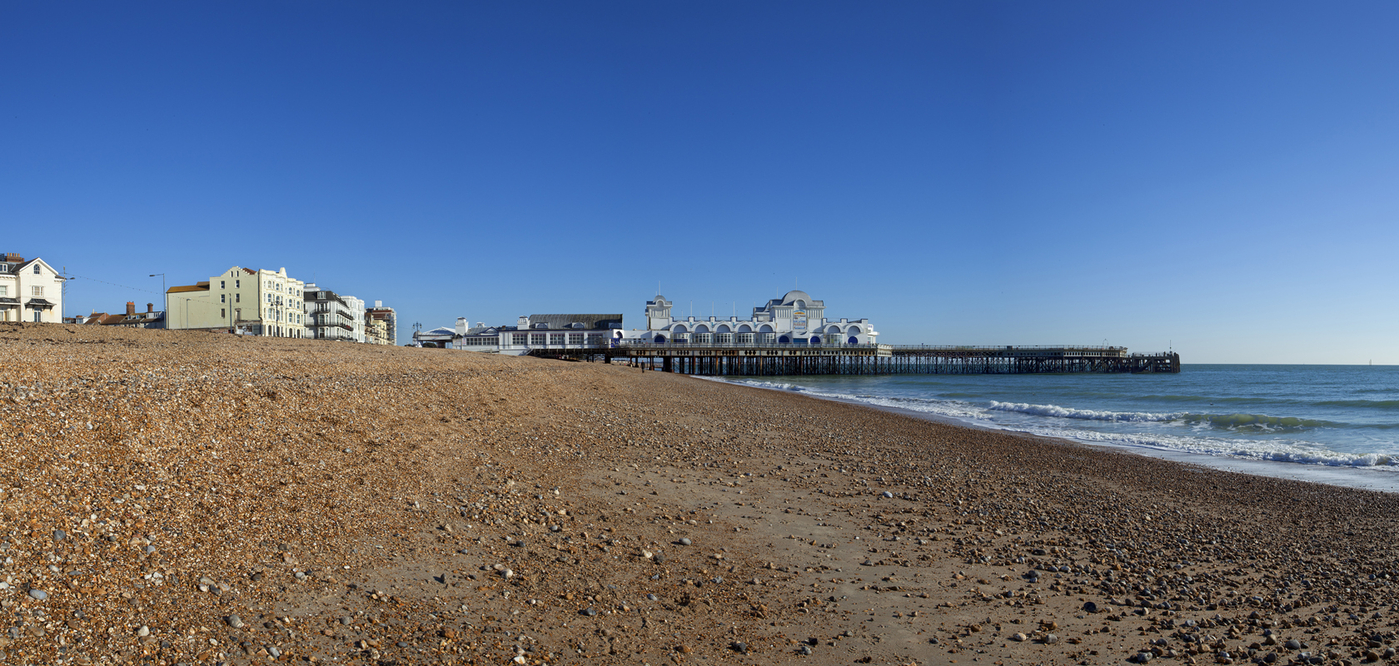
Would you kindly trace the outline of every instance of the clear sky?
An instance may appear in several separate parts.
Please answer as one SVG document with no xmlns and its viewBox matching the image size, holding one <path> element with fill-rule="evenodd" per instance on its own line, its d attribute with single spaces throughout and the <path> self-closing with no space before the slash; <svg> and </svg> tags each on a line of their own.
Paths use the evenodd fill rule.
<svg viewBox="0 0 1399 666">
<path fill-rule="evenodd" d="M 235 265 L 272 269 L 399 310 L 401 332 L 452 324 L 457 316 L 501 325 L 530 312 L 623 312 L 629 327 L 644 325 L 643 303 L 660 289 L 685 314 L 740 313 L 799 284 L 837 317 L 870 318 L 890 343 L 1032 344 L 1108 342 L 1142 352 L 1175 348 L 1187 362 L 1399 363 L 1399 4 L 1290 2 L 934 2 L 92 3 L 0 1 L 0 250 L 41 257 L 72 275 L 67 312 L 119 311 L 127 300 L 160 303 L 159 272 L 172 284 L 192 284 Z"/>
</svg>

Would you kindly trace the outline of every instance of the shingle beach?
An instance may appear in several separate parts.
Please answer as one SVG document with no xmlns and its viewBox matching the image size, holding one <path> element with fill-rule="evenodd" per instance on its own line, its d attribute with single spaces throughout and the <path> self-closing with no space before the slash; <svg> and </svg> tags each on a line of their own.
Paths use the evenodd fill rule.
<svg viewBox="0 0 1399 666">
<path fill-rule="evenodd" d="M 613 365 L 204 333 L 0 323 L 0 618 L 0 663 L 717 664 L 839 664 L 1362 663 L 1396 656 L 1398 496 L 1211 470 L 1064 442 L 958 427 L 852 405 Z"/>
</svg>

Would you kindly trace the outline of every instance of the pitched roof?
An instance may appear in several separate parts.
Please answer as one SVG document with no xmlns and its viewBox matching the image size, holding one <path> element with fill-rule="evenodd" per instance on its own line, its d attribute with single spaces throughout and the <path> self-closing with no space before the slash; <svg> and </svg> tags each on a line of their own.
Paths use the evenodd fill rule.
<svg viewBox="0 0 1399 666">
<path fill-rule="evenodd" d="M 209 291 L 209 286 L 206 282 L 201 285 L 190 285 L 170 287 L 167 291 L 167 293 L 179 293 L 199 291 Z"/>
</svg>

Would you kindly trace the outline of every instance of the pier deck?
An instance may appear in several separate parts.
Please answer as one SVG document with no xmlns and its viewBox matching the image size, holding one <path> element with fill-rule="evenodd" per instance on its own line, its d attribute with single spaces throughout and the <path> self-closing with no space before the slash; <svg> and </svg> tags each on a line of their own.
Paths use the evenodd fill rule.
<svg viewBox="0 0 1399 666">
<path fill-rule="evenodd" d="M 1180 373 L 1180 359 L 1177 353 L 1129 354 L 1125 347 L 1095 346 L 900 346 L 881 344 L 843 345 L 760 344 L 756 345 L 709 344 L 641 343 L 629 342 L 606 348 L 536 349 L 528 353 L 538 357 L 618 361 L 668 372 L 713 376 L 849 375 L 934 374 L 1121 373 Z"/>
</svg>

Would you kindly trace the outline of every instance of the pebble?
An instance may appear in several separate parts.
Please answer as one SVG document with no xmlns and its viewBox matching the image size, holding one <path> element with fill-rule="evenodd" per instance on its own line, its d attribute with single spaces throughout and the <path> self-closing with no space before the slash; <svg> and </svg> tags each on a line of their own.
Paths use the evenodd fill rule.
<svg viewBox="0 0 1399 666">
<path fill-rule="evenodd" d="M 591 606 L 586 608 L 582 609 L 579 613 L 584 616 L 591 617 L 597 615 L 597 610 Z"/>
<path fill-rule="evenodd" d="M 1023 633 L 1016 633 L 1009 637 L 1012 641 L 1021 642 L 1025 641 L 1029 638 Z"/>
<path fill-rule="evenodd" d="M 1098 605 L 1094 602 L 1090 601 L 1085 603 L 1082 608 L 1083 611 L 1089 613 L 1095 613 L 1099 611 Z"/>
<path fill-rule="evenodd" d="M 39 589 L 29 589 L 28 594 L 31 598 L 42 601 L 47 599 L 48 595 L 46 591 Z"/>
<path fill-rule="evenodd" d="M 884 498 L 893 498 L 894 496 L 892 492 L 888 491 L 884 491 L 882 494 L 883 499 Z"/>
<path fill-rule="evenodd" d="M 678 540 L 679 545 L 688 546 L 692 545 L 691 539 L 687 538 L 682 538 Z"/>
<path fill-rule="evenodd" d="M 60 529 L 54 529 L 53 532 L 53 539 L 56 541 L 61 541 L 67 539 L 67 534 L 64 530 Z"/>
<path fill-rule="evenodd" d="M 648 594 L 647 593 L 646 598 L 651 601 L 655 601 L 659 599 L 658 598 L 655 594 Z"/>
<path fill-rule="evenodd" d="M 227 616 L 226 621 L 229 626 L 236 629 L 243 628 L 245 625 L 242 619 L 236 614 Z"/>
<path fill-rule="evenodd" d="M 150 635 L 150 630 L 148 626 L 142 625 L 136 632 L 137 637 L 146 637 Z"/>
</svg>

